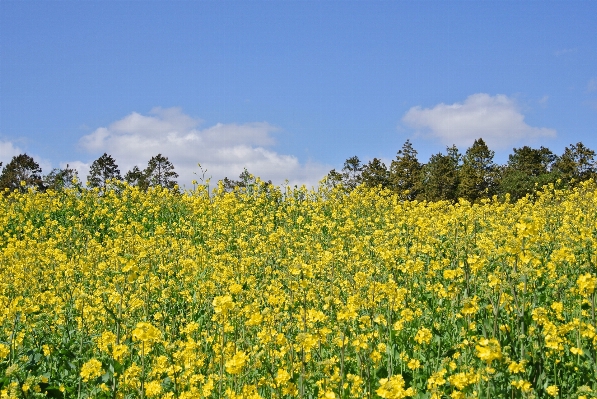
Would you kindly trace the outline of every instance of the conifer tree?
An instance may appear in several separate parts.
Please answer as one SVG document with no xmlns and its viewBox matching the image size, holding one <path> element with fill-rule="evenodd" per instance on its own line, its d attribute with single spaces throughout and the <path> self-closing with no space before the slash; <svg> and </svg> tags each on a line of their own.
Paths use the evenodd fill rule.
<svg viewBox="0 0 597 399">
<path fill-rule="evenodd" d="M 257 178 L 252 174 L 245 168 L 244 169 L 239 176 L 239 180 L 235 180 L 225 177 L 222 181 L 223 187 L 225 192 L 233 192 L 237 188 L 241 190 L 249 190 L 253 189 L 257 187 Z M 263 182 L 263 186 L 269 189 L 273 188 L 273 184 L 271 180 L 266 181 L 268 182 Z"/>
<path fill-rule="evenodd" d="M 147 187 L 153 187 L 160 186 L 169 189 L 173 189 L 177 184 L 176 179 L 179 175 L 174 171 L 174 167 L 167 157 L 158 154 L 150 159 L 147 167 L 143 172 Z"/>
<path fill-rule="evenodd" d="M 493 161 L 494 151 L 490 150 L 481 138 L 474 141 L 472 146 L 468 148 L 463 158 L 462 166 L 459 173 L 458 197 L 466 199 L 473 202 L 481 198 L 489 198 L 494 194 L 496 173 L 497 169 Z"/>
<path fill-rule="evenodd" d="M 105 153 L 93 162 L 90 169 L 90 172 L 87 178 L 90 187 L 94 188 L 96 187 L 104 189 L 110 180 L 114 179 L 118 180 L 122 180 L 118 166 L 112 156 Z"/>
<path fill-rule="evenodd" d="M 362 175 L 361 177 L 363 167 L 360 160 L 358 156 L 354 156 L 347 159 L 344 164 L 342 171 L 343 180 L 343 184 L 347 189 L 351 190 L 355 188 L 362 183 Z"/>
<path fill-rule="evenodd" d="M 390 168 L 389 177 L 390 185 L 395 192 L 402 194 L 406 193 L 405 196 L 406 199 L 413 200 L 419 196 L 421 192 L 421 174 L 422 166 L 417 157 L 417 152 L 408 139 L 397 153 L 396 159 L 392 161 Z"/>
<path fill-rule="evenodd" d="M 343 179 L 343 174 L 337 171 L 335 170 L 337 169 L 331 169 L 326 176 L 326 178 L 325 183 L 327 187 L 332 188 L 342 183 Z"/>
<path fill-rule="evenodd" d="M 376 187 L 380 186 L 383 188 L 389 187 L 389 172 L 385 164 L 378 158 L 374 158 L 374 159 L 368 162 L 362 169 L 361 174 L 362 183 L 369 187 Z"/>
</svg>

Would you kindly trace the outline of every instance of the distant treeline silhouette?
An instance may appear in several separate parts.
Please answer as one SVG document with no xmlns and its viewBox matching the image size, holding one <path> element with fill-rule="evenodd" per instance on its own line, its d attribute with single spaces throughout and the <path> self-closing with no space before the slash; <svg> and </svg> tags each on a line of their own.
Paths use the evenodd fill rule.
<svg viewBox="0 0 597 399">
<path fill-rule="evenodd" d="M 508 194 L 511 200 L 517 200 L 551 183 L 558 188 L 570 187 L 597 176 L 597 164 L 595 160 L 595 152 L 579 142 L 566 147 L 561 155 L 556 155 L 546 147 L 534 148 L 527 146 L 513 149 L 505 166 L 494 163 L 494 151 L 490 150 L 483 139 L 479 138 L 462 154 L 455 145 L 446 148 L 446 153 L 438 153 L 431 156 L 427 163 L 421 163 L 410 141 L 406 141 L 388 168 L 378 157 L 363 164 L 356 155 L 347 159 L 341 171 L 332 170 L 326 175 L 325 184 L 331 187 L 340 186 L 348 192 L 360 185 L 386 188 L 400 195 L 403 199 L 433 201 L 445 200 L 454 201 L 461 197 L 474 203 L 497 196 L 504 199 Z M 104 189 L 113 179 L 122 180 L 143 190 L 158 186 L 170 189 L 177 189 L 177 174 L 172 163 L 161 154 L 152 157 L 144 170 L 135 166 L 122 177 L 117 164 L 112 156 L 105 153 L 92 163 L 85 187 Z M 1 192 L 25 191 L 32 187 L 40 191 L 51 189 L 56 190 L 72 187 L 83 189 L 83 184 L 76 171 L 70 167 L 54 169 L 44 176 L 39 164 L 27 154 L 19 154 L 3 167 L 0 176 L 0 188 Z M 255 182 L 255 177 L 245 169 L 236 181 L 225 177 L 222 181 L 225 192 L 245 188 Z"/>
<path fill-rule="evenodd" d="M 388 167 L 377 157 L 363 165 L 357 156 L 346 159 L 342 171 L 331 170 L 327 176 L 327 185 L 334 186 L 340 184 L 349 191 L 362 184 L 372 187 L 380 186 L 391 190 L 409 200 L 419 200 L 432 201 L 445 200 L 454 201 L 460 198 L 475 202 L 491 198 L 495 195 L 503 199 L 508 193 L 512 201 L 533 193 L 547 184 L 553 183 L 554 187 L 561 188 L 573 186 L 580 182 L 597 177 L 597 168 L 594 151 L 579 143 L 568 146 L 561 155 L 557 156 L 546 147 L 534 148 L 527 146 L 513 149 L 505 165 L 499 165 L 494 162 L 494 151 L 490 150 L 483 139 L 479 138 L 462 154 L 455 145 L 447 148 L 445 153 L 433 154 L 425 164 L 419 161 L 415 150 L 408 139 Z"/>
</svg>

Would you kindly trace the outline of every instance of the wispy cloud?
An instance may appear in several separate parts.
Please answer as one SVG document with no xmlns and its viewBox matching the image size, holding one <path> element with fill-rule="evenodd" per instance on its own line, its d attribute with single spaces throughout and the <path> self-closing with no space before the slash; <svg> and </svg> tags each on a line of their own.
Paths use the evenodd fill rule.
<svg viewBox="0 0 597 399">
<path fill-rule="evenodd" d="M 556 137 L 556 131 L 552 129 L 533 127 L 525 123 L 524 116 L 514 100 L 504 95 L 491 96 L 485 93 L 472 94 L 462 103 L 447 104 L 441 103 L 432 108 L 412 107 L 402 118 L 403 123 L 415 129 L 420 133 L 439 140 L 446 145 L 469 146 L 478 138 L 482 137 L 490 147 L 497 149 L 504 149 L 518 143 L 542 137 Z"/>
<path fill-rule="evenodd" d="M 198 178 L 193 172 L 199 172 L 198 163 L 208 170 L 206 176 L 218 180 L 226 177 L 235 178 L 246 168 L 252 173 L 266 180 L 271 179 L 274 183 L 281 184 L 287 178 L 291 184 L 316 185 L 331 167 L 317 163 L 301 164 L 295 156 L 277 153 L 272 148 L 275 143 L 273 133 L 280 131 L 277 127 L 265 122 L 256 122 L 241 124 L 218 124 L 201 129 L 201 120 L 185 114 L 178 108 L 158 108 L 153 109 L 146 115 L 134 112 L 112 123 L 107 127 L 101 127 L 80 139 L 79 144 L 86 151 L 96 154 L 106 152 L 115 158 L 123 173 L 136 165 L 143 169 L 151 157 L 160 153 L 170 159 L 179 175 L 179 183 L 189 185 L 192 180 Z M 77 169 L 84 180 L 91 162 L 75 161 L 68 164 Z"/>
<path fill-rule="evenodd" d="M 577 52 L 577 48 L 565 48 L 563 49 L 555 50 L 554 55 L 558 57 L 570 54 L 573 54 Z"/>
<path fill-rule="evenodd" d="M 592 92 L 597 91 L 597 79 L 595 76 L 588 81 L 586 89 L 587 92 Z"/>
<path fill-rule="evenodd" d="M 549 101 L 549 97 L 548 95 L 544 95 L 541 99 L 538 100 L 539 104 L 543 107 L 546 107 L 547 105 L 548 99 Z"/>
</svg>

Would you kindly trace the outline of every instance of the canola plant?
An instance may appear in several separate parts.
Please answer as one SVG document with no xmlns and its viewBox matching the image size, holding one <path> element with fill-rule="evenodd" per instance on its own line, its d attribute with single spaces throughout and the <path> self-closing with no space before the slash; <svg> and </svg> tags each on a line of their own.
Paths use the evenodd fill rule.
<svg viewBox="0 0 597 399">
<path fill-rule="evenodd" d="M 597 189 L 591 181 L 566 192 L 549 188 L 515 203 L 494 199 L 477 204 L 408 202 L 387 191 L 358 188 L 348 195 L 339 188 L 314 191 L 267 186 L 258 182 L 254 187 L 231 193 L 199 186 L 183 194 L 158 188 L 144 192 L 117 182 L 109 189 L 11 193 L 0 197 L 0 398 L 405 398 L 597 398 L 597 343 L 595 309 L 597 230 Z"/>
</svg>

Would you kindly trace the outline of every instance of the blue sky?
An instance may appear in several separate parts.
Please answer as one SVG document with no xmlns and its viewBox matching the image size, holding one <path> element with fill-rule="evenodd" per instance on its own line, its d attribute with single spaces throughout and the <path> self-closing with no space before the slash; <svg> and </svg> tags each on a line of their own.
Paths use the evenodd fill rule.
<svg viewBox="0 0 597 399">
<path fill-rule="evenodd" d="M 12 156 L 24 151 L 36 158 L 47 173 L 51 167 L 75 165 L 85 178 L 90 163 L 105 151 L 113 155 L 123 173 L 135 165 L 143 166 L 157 152 L 169 157 L 180 174 L 180 183 L 190 184 L 199 161 L 213 178 L 236 177 L 244 167 L 268 180 L 314 184 L 332 168 L 341 168 L 344 159 L 356 154 L 364 161 L 377 157 L 389 164 L 405 141 L 410 138 L 422 162 L 454 143 L 463 151 L 478 137 L 483 137 L 496 152 L 496 160 L 503 164 L 514 147 L 544 145 L 559 155 L 566 145 L 580 141 L 597 151 L 597 1 L 403 1 L 399 2 L 299 1 L 127 1 L 0 1 L 0 161 L 8 162 Z"/>
</svg>

